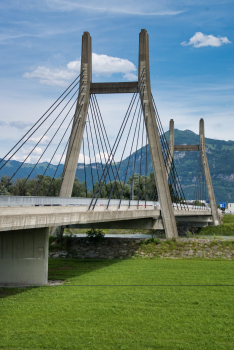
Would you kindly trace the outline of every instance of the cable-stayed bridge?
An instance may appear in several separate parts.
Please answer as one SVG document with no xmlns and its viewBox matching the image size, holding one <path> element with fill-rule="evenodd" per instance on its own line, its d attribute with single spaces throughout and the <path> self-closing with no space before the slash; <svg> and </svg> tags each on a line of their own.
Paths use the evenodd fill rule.
<svg viewBox="0 0 234 350">
<path fill-rule="evenodd" d="M 137 82 L 100 83 L 92 83 L 92 57 L 91 38 L 89 32 L 84 32 L 82 39 L 81 73 L 47 111 L 9 151 L 0 162 L 0 170 L 10 165 L 10 162 L 23 152 L 24 160 L 12 176 L 7 179 L 0 190 L 0 203 L 1 207 L 0 220 L 0 282 L 44 284 L 47 280 L 48 238 L 49 227 L 54 232 L 56 227 L 151 228 L 165 230 L 166 238 L 178 238 L 176 221 L 182 221 L 197 225 L 220 224 L 205 149 L 204 120 L 200 119 L 199 145 L 189 145 L 178 146 L 174 145 L 174 121 L 170 120 L 169 141 L 166 138 L 151 91 L 149 63 L 149 40 L 146 30 L 142 30 L 139 37 L 139 62 Z M 130 103 L 124 116 L 113 144 L 109 140 L 96 94 L 125 93 L 131 94 Z M 200 158 L 198 163 L 193 205 L 188 205 L 173 160 L 174 151 L 199 151 Z M 73 198 L 74 188 L 80 185 L 75 178 L 79 158 L 83 161 L 82 198 Z M 35 164 L 24 179 L 15 180 L 22 166 L 35 158 Z M 46 159 L 47 164 L 41 176 L 36 176 L 37 166 Z M 46 176 L 50 165 L 57 163 L 53 177 Z M 12 181 L 15 181 L 13 195 L 9 196 L 7 191 Z M 59 168 L 64 162 L 63 173 L 57 182 Z M 200 205 L 209 197 L 210 207 Z M 92 181 L 92 187 L 88 187 L 88 179 Z M 86 172 L 89 163 L 89 173 Z"/>
</svg>

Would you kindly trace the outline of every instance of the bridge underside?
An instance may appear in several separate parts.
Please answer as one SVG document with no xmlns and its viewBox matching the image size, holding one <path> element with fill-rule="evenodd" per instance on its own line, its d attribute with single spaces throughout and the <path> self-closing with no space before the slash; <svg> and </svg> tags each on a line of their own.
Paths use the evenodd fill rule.
<svg viewBox="0 0 234 350">
<path fill-rule="evenodd" d="M 126 227 L 131 228 L 131 224 L 135 229 L 139 219 L 148 219 L 147 228 L 161 227 L 155 222 L 161 219 L 161 210 L 151 206 L 147 207 L 146 209 L 141 207 L 137 210 L 137 206 L 131 206 L 130 208 L 123 206 L 118 210 L 118 207 L 113 205 L 107 210 L 102 206 L 96 207 L 94 211 L 88 211 L 88 206 L 75 206 L 23 207 L 19 207 L 1 208 L 0 219 L 0 231 L 6 231 L 58 226 L 72 227 L 72 225 L 86 225 L 86 227 L 91 227 L 105 224 L 107 229 L 107 222 L 112 229 L 115 222 L 122 222 L 118 224 L 120 228 Z M 177 221 L 193 223 L 194 221 L 198 227 L 199 221 L 204 227 L 207 223 L 211 224 L 211 214 L 210 210 L 178 210 L 174 209 L 175 215 Z M 141 224 L 143 229 L 144 223 L 142 220 Z M 130 220 L 130 224 L 126 222 Z"/>
<path fill-rule="evenodd" d="M 140 230 L 145 229 L 162 230 L 164 229 L 161 217 L 155 218 L 131 219 L 133 220 L 123 220 L 107 222 L 99 222 L 83 224 L 77 224 L 61 226 L 64 228 L 91 229 L 89 228 L 108 229 L 138 229 Z M 189 226 L 202 227 L 207 226 L 212 224 L 212 219 L 208 216 L 196 216 L 179 216 L 175 219 L 183 226 Z"/>
</svg>

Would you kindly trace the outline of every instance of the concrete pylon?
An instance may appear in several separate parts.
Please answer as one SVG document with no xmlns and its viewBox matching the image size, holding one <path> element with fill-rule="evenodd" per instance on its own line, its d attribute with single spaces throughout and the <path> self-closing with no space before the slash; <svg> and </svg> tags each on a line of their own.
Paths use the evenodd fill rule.
<svg viewBox="0 0 234 350">
<path fill-rule="evenodd" d="M 174 150 L 174 121 L 175 120 L 171 119 L 169 125 L 169 134 L 168 145 L 168 149 L 166 159 L 166 166 L 167 178 L 169 177 L 171 166 L 173 158 Z"/>
<path fill-rule="evenodd" d="M 149 41 L 147 31 L 143 28 L 139 35 L 139 56 L 138 77 L 138 81 L 141 87 L 143 85 L 139 92 L 141 99 L 147 133 L 149 144 L 156 185 L 160 203 L 162 219 L 167 239 L 178 238 L 177 228 L 169 188 L 167 179 L 167 175 L 164 163 L 159 136 L 152 99 L 151 91 L 149 59 Z"/>
<path fill-rule="evenodd" d="M 84 32 L 82 39 L 82 47 L 80 75 L 80 82 L 78 98 L 71 132 L 70 136 L 68 148 L 64 165 L 61 184 L 60 191 L 58 197 L 71 197 L 72 192 L 74 183 L 78 160 L 80 152 L 83 136 L 86 121 L 88 110 L 90 98 L 90 87 L 92 80 L 92 40 L 89 32 Z M 55 235 L 56 227 L 52 227 L 50 233 L 51 235 Z M 59 231 L 59 235 L 63 235 L 63 230 L 60 226 Z"/>
<path fill-rule="evenodd" d="M 207 158 L 206 154 L 205 141 L 204 120 L 200 118 L 199 131 L 199 145 L 200 155 L 202 163 L 205 179 L 209 198 L 211 209 L 213 220 L 213 224 L 216 226 L 220 224 L 219 222 L 219 218 L 213 187 Z"/>
<path fill-rule="evenodd" d="M 86 121 L 88 109 L 90 98 L 90 86 L 92 79 L 92 56 L 91 37 L 88 31 L 83 33 L 82 40 L 82 44 L 81 67 L 81 78 L 78 99 L 73 123 L 66 157 L 64 167 L 62 178 L 62 183 L 59 194 L 59 197 L 71 197 L 77 166 Z"/>
</svg>

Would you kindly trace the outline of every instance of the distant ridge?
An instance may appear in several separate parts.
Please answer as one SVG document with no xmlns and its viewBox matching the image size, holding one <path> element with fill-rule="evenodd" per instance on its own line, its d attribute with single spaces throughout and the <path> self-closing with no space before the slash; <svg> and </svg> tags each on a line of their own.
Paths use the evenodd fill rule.
<svg viewBox="0 0 234 350">
<path fill-rule="evenodd" d="M 206 143 L 207 155 L 217 203 L 223 201 L 230 202 L 234 202 L 234 141 L 226 141 L 206 138 Z M 186 196 L 189 200 L 194 197 L 194 185 L 197 169 L 198 152 L 175 152 L 174 159 L 177 171 Z M 199 144 L 199 135 L 190 130 L 183 130 L 175 129 L 175 145 L 186 144 Z M 12 159 L 0 172 L 0 175 L 8 175 L 12 176 L 21 163 Z M 21 168 L 17 174 L 17 178 L 27 177 L 34 164 L 29 163 L 25 163 Z M 43 163 L 39 163 L 32 175 L 32 177 L 43 174 L 48 164 L 47 161 Z M 76 175 L 81 183 L 84 181 L 84 164 L 80 163 L 77 166 Z M 90 189 L 92 186 L 90 164 L 86 164 L 86 168 L 87 184 Z M 120 170 L 120 178 L 123 180 L 128 161 L 127 157 L 122 163 Z M 53 177 L 56 169 L 57 165 L 50 165 L 47 171 L 46 175 Z M 148 166 L 148 174 L 153 171 L 150 156 L 149 148 L 147 148 Z M 63 170 L 63 165 L 59 165 L 56 176 L 61 178 Z M 143 147 L 142 152 L 143 157 L 142 161 L 143 163 L 146 156 L 146 147 Z M 140 168 L 139 167 L 139 160 L 136 164 L 135 172 L 139 172 Z M 133 175 L 132 174 L 131 160 L 128 175 L 129 176 Z M 98 163 L 98 169 L 101 174 L 101 163 Z M 97 181 L 97 175 L 94 175 L 94 181 Z M 138 150 L 138 161 L 141 153 Z M 165 134 L 168 139 L 168 131 Z M 133 160 L 134 154 L 131 157 Z"/>
</svg>

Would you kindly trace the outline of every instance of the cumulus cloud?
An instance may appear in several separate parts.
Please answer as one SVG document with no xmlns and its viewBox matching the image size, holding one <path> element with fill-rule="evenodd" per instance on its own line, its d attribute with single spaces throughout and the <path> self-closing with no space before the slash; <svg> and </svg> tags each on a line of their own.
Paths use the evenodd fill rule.
<svg viewBox="0 0 234 350">
<path fill-rule="evenodd" d="M 102 163 L 104 163 L 109 162 L 109 161 L 114 159 L 112 155 L 111 155 L 106 152 L 102 153 L 104 152 L 101 152 L 96 155 L 96 160 L 97 162 L 101 162 L 102 159 Z M 95 159 L 92 160 L 95 161 Z"/>
<path fill-rule="evenodd" d="M 39 83 L 43 85 L 58 86 L 63 86 L 63 87 L 67 85 L 67 81 L 71 80 L 71 79 L 75 78 L 75 72 L 68 69 L 58 69 L 54 68 L 50 69 L 42 66 L 38 66 L 34 71 L 30 72 L 26 72 L 23 76 L 23 77 L 28 78 L 37 78 L 39 79 Z"/>
<path fill-rule="evenodd" d="M 129 60 L 105 55 L 101 55 L 94 53 L 92 55 L 92 69 L 93 73 L 97 76 L 104 76 L 109 77 L 113 74 L 123 74 L 123 77 L 128 80 L 137 80 L 137 76 L 133 73 L 137 70 L 135 65 Z M 35 78 L 39 79 L 39 83 L 44 85 L 59 86 L 67 86 L 68 82 L 76 77 L 77 73 L 81 70 L 80 69 L 81 60 L 73 61 L 68 63 L 66 69 L 51 68 L 51 69 L 41 66 L 37 67 L 34 71 L 25 73 L 23 76 L 26 78 Z"/>
<path fill-rule="evenodd" d="M 193 47 L 198 48 L 207 46 L 218 47 L 224 44 L 228 44 L 232 42 L 230 41 L 229 41 L 227 37 L 222 37 L 220 36 L 216 37 L 210 34 L 211 35 L 207 35 L 200 32 L 196 32 L 194 36 L 190 38 L 189 42 L 188 43 L 185 41 L 180 44 L 183 46 L 193 45 Z"/>
<path fill-rule="evenodd" d="M 93 73 L 97 75 L 110 76 L 115 73 L 118 73 L 127 74 L 137 70 L 136 69 L 135 65 L 131 62 L 129 60 L 105 55 L 100 55 L 93 53 L 92 56 L 92 63 Z"/>
<path fill-rule="evenodd" d="M 32 125 L 33 124 L 29 122 L 19 121 L 9 121 L 11 122 L 0 121 L 0 126 L 3 126 L 14 127 L 18 129 L 24 129 Z"/>
<path fill-rule="evenodd" d="M 38 147 L 35 147 L 35 148 L 32 153 L 32 155 L 41 155 L 43 151 L 42 148 Z M 30 149 L 26 149 L 22 148 L 22 153 L 27 155 L 28 153 L 29 155 L 30 151 L 32 151 L 33 148 L 31 147 Z"/>
<path fill-rule="evenodd" d="M 33 137 L 28 140 L 28 143 L 35 144 L 40 140 L 42 136 L 38 136 L 40 137 Z M 40 144 L 44 145 L 49 143 L 48 142 L 50 141 L 50 138 L 46 136 L 43 136 L 42 141 L 41 139 Z"/>
<path fill-rule="evenodd" d="M 81 152 L 79 155 L 78 163 L 84 163 L 84 160 L 86 164 L 90 163 L 90 158 L 88 156 L 84 156 Z"/>
</svg>

